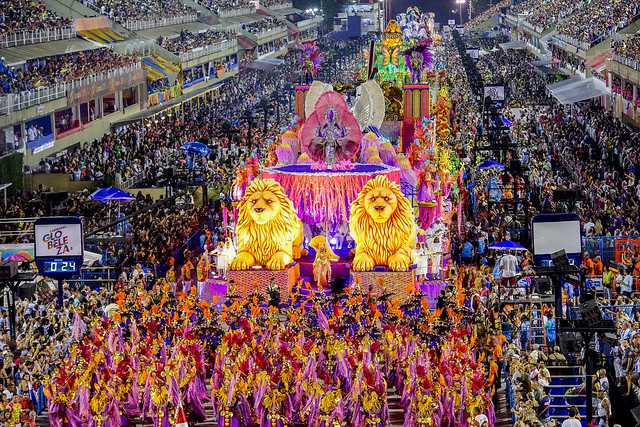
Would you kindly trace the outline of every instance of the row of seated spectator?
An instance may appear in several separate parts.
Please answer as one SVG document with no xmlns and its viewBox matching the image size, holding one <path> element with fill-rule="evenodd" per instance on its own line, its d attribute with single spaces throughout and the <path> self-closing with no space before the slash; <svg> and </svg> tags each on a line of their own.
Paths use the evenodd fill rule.
<svg viewBox="0 0 640 427">
<path fill-rule="evenodd" d="M 568 0 L 530 0 L 519 4 L 512 9 L 513 15 L 526 14 L 525 20 L 534 26 L 541 27 L 545 30 L 557 24 L 561 21 L 577 11 L 586 5 L 582 1 Z"/>
<path fill-rule="evenodd" d="M 471 19 L 465 23 L 465 27 L 472 28 L 486 21 L 494 16 L 502 9 L 510 5 L 512 1 L 508 0 L 501 0 L 495 4 Z"/>
<path fill-rule="evenodd" d="M 0 9 L 0 38 L 24 31 L 34 32 L 33 31 L 67 27 L 71 25 L 70 19 L 60 17 L 53 11 L 47 10 L 46 5 L 43 1 L 37 0 L 6 0 L 2 2 Z"/>
<path fill-rule="evenodd" d="M 131 20 L 147 21 L 156 19 L 169 18 L 187 15 L 196 14 L 196 10 L 186 5 L 179 0 L 86 0 L 86 4 L 91 7 L 110 18 L 122 23 Z"/>
<path fill-rule="evenodd" d="M 225 32 L 210 30 L 194 33 L 183 29 L 178 36 L 172 38 L 160 37 L 158 40 L 158 44 L 164 48 L 176 54 L 187 52 L 194 49 L 211 45 L 229 40 L 229 35 Z"/>
<path fill-rule="evenodd" d="M 285 25 L 282 21 L 274 17 L 271 16 L 264 19 L 250 23 L 242 25 L 242 29 L 248 32 L 253 34 L 257 34 L 270 31 Z"/>
<path fill-rule="evenodd" d="M 640 60 L 640 35 L 637 34 L 628 38 L 620 40 L 612 40 L 612 48 L 614 53 L 623 57 L 635 60 Z"/>
<path fill-rule="evenodd" d="M 272 42 L 260 45 L 257 48 L 257 54 L 260 56 L 275 52 L 287 46 L 288 42 L 287 38 L 280 38 Z"/>
<path fill-rule="evenodd" d="M 599 42 L 604 37 L 614 32 L 627 26 L 638 13 L 638 8 L 640 5 L 640 0 L 594 0 L 589 2 L 586 6 L 563 21 L 557 27 L 558 33 L 566 35 L 580 42 L 591 44 Z"/>
<path fill-rule="evenodd" d="M 269 8 L 280 7 L 289 6 L 293 3 L 292 2 L 288 0 L 261 0 L 259 5 Z"/>
<path fill-rule="evenodd" d="M 136 57 L 118 54 L 107 48 L 98 49 L 33 59 L 28 61 L 22 67 L 9 67 L 4 59 L 0 59 L 0 95 L 27 91 L 42 87 L 47 87 L 64 82 L 68 82 L 92 75 L 97 75 L 111 70 L 128 66 L 140 60 Z"/>
<path fill-rule="evenodd" d="M 250 0 L 197 0 L 197 3 L 209 9 L 215 13 L 218 14 L 235 10 L 246 9 L 255 9 L 255 7 Z"/>
</svg>

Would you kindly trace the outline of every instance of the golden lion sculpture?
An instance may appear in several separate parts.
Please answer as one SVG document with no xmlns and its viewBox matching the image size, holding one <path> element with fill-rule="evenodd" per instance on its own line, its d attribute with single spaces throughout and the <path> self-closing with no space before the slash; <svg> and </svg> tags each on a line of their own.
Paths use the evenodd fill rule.
<svg viewBox="0 0 640 427">
<path fill-rule="evenodd" d="M 356 244 L 355 255 L 352 265 L 353 271 L 370 271 L 377 265 L 384 266 L 394 271 L 406 271 L 411 265 L 413 261 L 413 249 L 415 245 L 417 231 L 413 212 L 409 201 L 401 192 L 399 185 L 391 181 L 385 176 L 378 176 L 373 179 L 369 180 L 351 205 L 349 226 L 351 235 Z"/>
<path fill-rule="evenodd" d="M 300 258 L 301 254 L 300 244 L 302 243 L 302 224 L 292 203 L 279 183 L 271 179 L 254 179 L 247 189 L 238 206 L 238 220 L 236 228 L 238 244 L 238 252 L 231 264 L 231 270 L 247 270 L 254 266 L 260 266 L 272 270 L 280 270 L 284 268 L 294 260 Z"/>
</svg>

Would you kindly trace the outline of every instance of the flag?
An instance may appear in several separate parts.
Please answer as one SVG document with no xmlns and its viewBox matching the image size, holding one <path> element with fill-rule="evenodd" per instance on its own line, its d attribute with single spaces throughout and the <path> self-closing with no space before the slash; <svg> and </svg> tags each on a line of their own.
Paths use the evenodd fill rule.
<svg viewBox="0 0 640 427">
<path fill-rule="evenodd" d="M 189 427 L 186 418 L 183 408 L 182 403 L 180 403 L 177 407 L 176 412 L 176 416 L 175 427 Z"/>
</svg>

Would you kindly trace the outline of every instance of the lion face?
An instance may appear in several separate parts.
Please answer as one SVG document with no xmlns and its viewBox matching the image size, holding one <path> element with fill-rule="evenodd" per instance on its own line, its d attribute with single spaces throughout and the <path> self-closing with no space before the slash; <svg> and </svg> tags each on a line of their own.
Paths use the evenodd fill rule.
<svg viewBox="0 0 640 427">
<path fill-rule="evenodd" d="M 254 222 L 261 225 L 269 222 L 280 215 L 282 207 L 278 197 L 272 191 L 266 190 L 261 191 L 257 191 L 249 197 L 248 202 L 250 215 Z"/>
<path fill-rule="evenodd" d="M 376 187 L 378 188 L 373 188 L 365 198 L 364 203 L 365 210 L 374 222 L 381 224 L 386 223 L 396 210 L 397 209 L 398 201 L 397 197 L 391 189 L 383 187 Z"/>
</svg>

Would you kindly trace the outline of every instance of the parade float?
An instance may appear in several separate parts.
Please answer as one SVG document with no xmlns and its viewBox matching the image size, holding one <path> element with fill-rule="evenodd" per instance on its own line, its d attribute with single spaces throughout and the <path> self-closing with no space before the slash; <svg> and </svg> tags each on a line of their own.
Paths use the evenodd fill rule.
<svg viewBox="0 0 640 427">
<path fill-rule="evenodd" d="M 287 250 L 276 265 L 266 258 L 259 263 L 254 256 L 240 256 L 232 263 L 229 277 L 247 293 L 253 290 L 263 291 L 275 282 L 285 296 L 296 282 L 305 281 L 325 286 L 331 282 L 357 283 L 367 287 L 381 286 L 397 294 L 405 293 L 419 282 L 424 292 L 430 282 L 439 282 L 445 277 L 449 250 L 448 230 L 454 220 L 461 221 L 459 189 L 461 177 L 461 162 L 449 144 L 451 129 L 451 103 L 443 80 L 433 79 L 435 70 L 430 50 L 437 35 L 433 30 L 433 14 L 422 14 L 417 8 L 411 8 L 389 22 L 380 42 L 370 46 L 366 57 L 368 66 L 363 78 L 355 86 L 355 96 L 345 94 L 343 83 L 314 82 L 296 88 L 295 108 L 298 120 L 271 145 L 259 171 L 257 160 L 249 161 L 238 173 L 233 192 L 238 220 L 236 231 L 238 246 L 246 245 L 248 231 L 254 240 L 258 234 L 245 228 L 246 218 L 252 218 L 244 209 L 251 209 L 252 179 L 259 175 L 261 182 L 278 183 L 272 199 L 296 214 L 291 223 L 301 223 L 302 235 L 295 242 L 296 257 Z M 373 219 L 375 212 L 366 208 L 368 194 L 384 194 L 381 200 L 393 200 L 391 221 L 379 223 Z M 322 57 L 315 44 L 304 45 L 301 64 L 310 76 L 316 76 Z M 289 234 L 274 228 L 272 238 L 261 235 L 258 240 L 281 239 L 291 240 Z M 365 233 L 359 221 L 375 227 Z"/>
<path fill-rule="evenodd" d="M 450 123 L 446 117 L 450 111 L 446 90 L 442 89 L 436 117 L 427 116 L 416 122 L 410 144 L 404 147 L 389 140 L 379 130 L 385 119 L 384 92 L 376 80 L 368 80 L 357 87 L 354 101 L 350 106 L 345 96 L 335 91 L 332 85 L 317 80 L 311 84 L 303 100 L 304 120 L 281 134 L 277 141 L 271 146 L 263 169 L 257 172 L 252 161 L 239 173 L 234 192 L 236 198 L 238 255 L 232 264 L 228 275 L 245 295 L 253 291 L 263 291 L 275 282 L 284 296 L 301 280 L 325 286 L 332 280 L 344 283 L 358 283 L 366 288 L 379 286 L 395 294 L 406 297 L 407 290 L 415 287 L 416 273 L 422 286 L 428 288 L 432 282 L 440 283 L 447 263 L 448 243 L 448 227 L 457 211 L 457 191 L 460 163 L 455 154 L 447 145 Z M 283 212 L 290 216 L 289 223 L 300 224 L 302 233 L 293 239 L 291 231 L 264 223 L 260 231 L 246 225 L 255 221 L 256 213 L 252 209 Z M 254 256 L 263 249 L 268 241 L 272 252 L 279 253 L 277 263 L 270 262 L 272 254 Z M 288 249 L 277 251 L 273 241 L 279 239 Z M 379 222 L 376 209 L 390 214 Z M 374 199 L 381 201 L 379 206 L 367 206 Z M 261 177 L 251 182 L 245 177 L 257 175 Z M 246 248 L 250 240 L 255 248 Z M 267 192 L 253 190 L 265 187 Z"/>
</svg>

